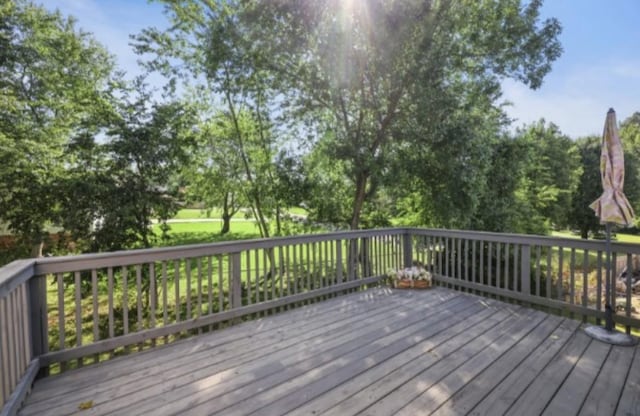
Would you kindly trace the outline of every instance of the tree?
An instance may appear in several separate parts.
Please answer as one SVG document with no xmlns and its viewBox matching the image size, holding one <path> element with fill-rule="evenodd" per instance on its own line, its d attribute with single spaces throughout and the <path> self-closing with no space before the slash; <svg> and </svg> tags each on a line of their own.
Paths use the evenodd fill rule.
<svg viewBox="0 0 640 416">
<path fill-rule="evenodd" d="M 113 77 L 113 58 L 87 33 L 76 29 L 74 19 L 64 17 L 58 12 L 51 12 L 26 0 L 7 0 L 0 5 L 0 58 L 0 177 L 0 220 L 9 224 L 11 231 L 24 241 L 34 246 L 33 255 L 41 255 L 46 223 L 55 218 L 59 203 L 56 183 L 64 174 L 64 149 L 74 132 L 94 114 L 105 110 L 109 105 L 109 84 Z"/>
<path fill-rule="evenodd" d="M 600 231 L 601 227 L 599 220 L 589 205 L 595 201 L 602 193 L 600 169 L 601 137 L 593 136 L 577 139 L 576 144 L 580 157 L 581 172 L 578 184 L 573 194 L 571 208 L 569 212 L 569 225 L 574 229 L 579 230 L 581 238 L 587 239 L 590 233 L 596 233 Z"/>
<path fill-rule="evenodd" d="M 518 192 L 526 206 L 530 207 L 529 217 L 532 222 L 548 223 L 542 227 L 538 226 L 538 232 L 549 229 L 552 225 L 558 228 L 565 228 L 568 223 L 568 214 L 571 203 L 571 197 L 577 184 L 580 173 L 579 157 L 571 139 L 561 133 L 557 126 L 552 123 L 546 124 L 544 119 L 518 130 L 515 140 L 520 140 L 527 147 L 525 174 L 519 187 Z M 533 232 L 534 228 L 527 231 Z"/>
<path fill-rule="evenodd" d="M 280 2 L 256 6 L 248 15 L 260 21 L 250 33 L 259 50 L 268 52 L 268 65 L 287 86 L 292 110 L 304 113 L 323 113 L 329 120 L 328 127 L 338 139 L 338 145 L 332 149 L 331 157 L 344 161 L 353 187 L 351 228 L 358 228 L 363 207 L 366 201 L 373 198 L 388 161 L 387 155 L 393 143 L 407 141 L 411 136 L 393 135 L 395 127 L 432 110 L 437 114 L 427 122 L 446 123 L 446 115 L 456 108 L 440 98 L 443 92 L 450 91 L 469 96 L 481 90 L 492 91 L 501 77 L 511 76 L 537 88 L 560 50 L 556 37 L 559 30 L 558 22 L 550 19 L 538 27 L 538 1 L 521 8 L 519 1 L 469 2 L 393 2 L 389 1 L 343 2 L 327 0 L 300 5 L 293 2 Z M 422 143 L 438 140 L 433 135 L 421 138 Z"/>
<path fill-rule="evenodd" d="M 559 23 L 553 19 L 539 23 L 538 12 L 541 2 L 536 0 L 523 7 L 517 0 L 497 0 L 480 4 L 474 1 L 400 2 L 385 0 L 350 2 L 331 0 L 308 2 L 194 2 L 166 2 L 174 27 L 164 34 L 148 29 L 138 39 L 140 52 L 151 52 L 181 60 L 189 67 L 208 68 L 207 75 L 229 104 L 240 94 L 253 94 L 255 103 L 266 103 L 254 97 L 272 97 L 271 104 L 282 104 L 279 112 L 294 124 L 307 123 L 305 131 L 317 131 L 317 138 L 328 134 L 336 138 L 335 146 L 325 147 L 329 158 L 342 161 L 352 191 L 350 226 L 358 229 L 364 204 L 374 197 L 387 163 L 386 157 L 392 143 L 409 139 L 392 133 L 395 127 L 437 107 L 441 91 L 448 90 L 468 95 L 487 90 L 492 97 L 501 77 L 514 77 L 536 89 L 561 51 L 558 41 Z M 448 107 L 438 109 L 434 122 L 446 121 Z M 169 60 L 155 60 L 152 68 L 166 70 Z"/>
<path fill-rule="evenodd" d="M 277 152 L 278 144 L 271 118 L 272 112 L 273 90 L 268 87 L 269 80 L 267 74 L 255 63 L 250 46 L 242 36 L 242 28 L 237 25 L 233 13 L 233 5 L 226 2 L 166 2 L 167 15 L 174 25 L 168 30 L 162 33 L 154 29 L 147 29 L 135 37 L 137 53 L 156 55 L 146 64 L 150 70 L 159 70 L 170 79 L 169 87 L 175 86 L 179 79 L 197 85 L 199 103 L 207 108 L 206 113 L 213 114 L 209 123 L 218 124 L 218 130 L 224 133 L 217 135 L 215 145 L 225 149 L 225 157 L 232 158 L 238 162 L 233 164 L 239 168 L 225 172 L 218 170 L 228 182 L 240 186 L 243 201 L 247 203 L 263 237 L 271 236 L 269 219 L 276 219 L 276 234 L 280 233 L 280 219 L 281 205 L 271 188 L 275 180 L 274 159 Z M 210 104 L 217 99 L 222 104 L 219 108 Z M 219 186 L 215 181 L 212 186 Z"/>
<path fill-rule="evenodd" d="M 166 220 L 174 215 L 179 207 L 179 191 L 174 178 L 185 165 L 189 164 L 197 120 L 195 111 L 188 104 L 180 102 L 154 103 L 141 80 L 137 80 L 132 88 L 138 92 L 133 96 L 126 94 L 118 104 L 117 113 L 100 144 L 94 136 L 82 135 L 75 139 L 70 148 L 69 180 L 61 186 L 62 205 L 61 225 L 72 233 L 73 237 L 85 241 L 89 252 L 118 250 L 139 247 L 151 247 L 156 237 L 151 228 L 152 219 L 158 219 L 164 232 L 168 229 Z"/>
<path fill-rule="evenodd" d="M 229 145 L 224 114 L 221 113 L 211 120 L 202 124 L 201 131 L 198 135 L 198 145 L 194 154 L 194 162 L 185 168 L 185 177 L 187 184 L 187 193 L 190 199 L 204 204 L 205 209 L 209 211 L 217 207 L 221 207 L 222 224 L 221 235 L 229 232 L 231 228 L 231 219 L 241 208 L 246 200 L 242 191 L 242 167 L 236 149 Z"/>
</svg>

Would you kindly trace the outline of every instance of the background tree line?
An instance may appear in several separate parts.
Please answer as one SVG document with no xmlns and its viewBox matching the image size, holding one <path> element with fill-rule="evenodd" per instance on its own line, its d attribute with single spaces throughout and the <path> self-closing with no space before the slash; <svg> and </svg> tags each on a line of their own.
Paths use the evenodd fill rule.
<svg viewBox="0 0 640 416">
<path fill-rule="evenodd" d="M 150 228 L 153 219 L 165 224 L 186 201 L 222 210 L 223 234 L 231 230 L 230 218 L 243 207 L 255 219 L 260 235 L 267 237 L 301 230 L 291 228 L 284 214 L 290 206 L 305 206 L 309 221 L 354 229 L 399 224 L 543 234 L 554 228 L 575 228 L 585 237 L 600 229 L 588 206 L 599 194 L 599 137 L 571 140 L 554 125 L 543 120 L 513 131 L 503 110 L 500 83 L 509 77 L 537 89 L 562 50 L 557 38 L 561 28 L 557 19 L 540 20 L 541 1 L 497 0 L 482 2 L 471 0 L 345 2 L 340 0 L 264 2 L 260 1 L 162 1 L 170 24 L 167 30 L 150 28 L 131 37 L 148 73 L 161 73 L 168 82 L 161 91 L 145 85 L 145 77 L 128 80 L 115 66 L 113 57 L 72 19 L 25 0 L 7 0 L 0 7 L 0 219 L 22 243 L 10 256 L 41 255 L 48 226 L 57 225 L 80 253 L 153 246 L 159 237 Z M 628 168 L 625 189 L 632 203 L 640 203 L 637 162 L 640 155 L 640 116 L 638 112 L 621 124 Z"/>
</svg>

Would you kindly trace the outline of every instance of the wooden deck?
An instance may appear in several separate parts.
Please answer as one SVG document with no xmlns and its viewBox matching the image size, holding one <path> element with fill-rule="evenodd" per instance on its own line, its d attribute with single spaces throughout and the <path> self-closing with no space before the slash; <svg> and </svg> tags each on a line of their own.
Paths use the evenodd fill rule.
<svg viewBox="0 0 640 416">
<path fill-rule="evenodd" d="M 640 415 L 640 351 L 638 347 L 613 347 L 592 339 L 582 331 L 580 322 L 472 295 L 439 288 L 427 291 L 373 290 L 351 294 L 190 339 L 144 353 L 136 354 L 37 381 L 21 415 L 60 415 L 77 413 L 83 415 L 170 415 L 281 415 L 424 415 L 502 415 Z M 79 410 L 80 403 L 90 402 L 91 409 Z"/>
</svg>

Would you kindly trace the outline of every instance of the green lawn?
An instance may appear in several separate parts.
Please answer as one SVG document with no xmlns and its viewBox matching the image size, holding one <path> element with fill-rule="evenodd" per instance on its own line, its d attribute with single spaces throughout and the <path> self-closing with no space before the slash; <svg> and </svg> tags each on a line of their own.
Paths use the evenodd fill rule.
<svg viewBox="0 0 640 416">
<path fill-rule="evenodd" d="M 208 216 L 206 211 L 198 209 L 188 208 L 179 210 L 177 214 L 172 219 L 198 219 L 217 218 L 221 218 L 221 210 L 216 208 L 210 211 Z M 242 216 L 241 212 L 239 216 Z"/>
<path fill-rule="evenodd" d="M 191 208 L 186 208 L 181 210 L 171 219 L 205 219 L 210 218 L 217 219 L 221 218 L 222 214 L 220 209 L 216 208 L 210 211 L 209 215 L 207 215 L 207 212 L 203 210 Z M 308 213 L 304 208 L 296 207 L 292 207 L 287 209 L 290 214 L 306 216 Z M 232 217 L 235 219 L 245 219 L 244 210 L 241 210 Z"/>
<path fill-rule="evenodd" d="M 169 235 L 169 240 L 159 240 L 158 246 L 173 246 L 191 244 L 207 243 L 234 240 L 260 238 L 259 232 L 255 224 L 251 221 L 240 221 L 231 223 L 231 232 L 225 235 L 220 234 L 222 222 L 216 220 L 204 223 L 202 222 L 194 223 L 173 223 L 169 224 L 170 228 Z M 153 229 L 156 234 L 160 236 L 160 230 L 158 225 L 154 225 Z"/>
<path fill-rule="evenodd" d="M 626 243 L 636 243 L 640 244 L 640 236 L 636 235 L 626 234 L 620 233 L 616 233 L 615 238 L 614 236 L 614 241 Z M 565 230 L 566 231 L 555 231 L 551 234 L 556 237 L 569 238 L 579 239 L 581 237 L 569 231 Z"/>
</svg>

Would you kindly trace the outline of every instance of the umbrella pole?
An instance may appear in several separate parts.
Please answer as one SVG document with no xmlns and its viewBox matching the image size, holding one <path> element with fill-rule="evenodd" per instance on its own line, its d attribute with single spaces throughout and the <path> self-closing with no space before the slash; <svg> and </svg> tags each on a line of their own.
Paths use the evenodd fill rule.
<svg viewBox="0 0 640 416">
<path fill-rule="evenodd" d="M 605 329 L 608 331 L 613 331 L 613 313 L 611 301 L 611 275 L 612 277 L 611 258 L 612 255 L 611 250 L 611 223 L 607 222 L 605 226 L 606 232 L 606 238 L 605 242 L 606 250 L 606 270 L 605 297 L 606 298 L 605 305 Z"/>
<path fill-rule="evenodd" d="M 605 303 L 605 327 L 592 325 L 586 326 L 585 332 L 592 337 L 598 340 L 614 345 L 634 346 L 637 342 L 636 339 L 629 335 L 615 330 L 613 319 L 613 312 L 612 303 L 615 304 L 615 298 L 612 294 L 612 274 L 611 259 L 612 255 L 611 242 L 611 223 L 606 222 L 606 238 L 605 242 L 606 252 L 605 294 L 606 298 Z"/>
</svg>

